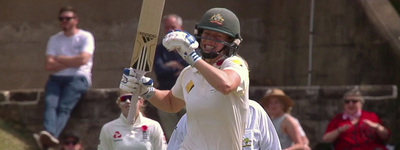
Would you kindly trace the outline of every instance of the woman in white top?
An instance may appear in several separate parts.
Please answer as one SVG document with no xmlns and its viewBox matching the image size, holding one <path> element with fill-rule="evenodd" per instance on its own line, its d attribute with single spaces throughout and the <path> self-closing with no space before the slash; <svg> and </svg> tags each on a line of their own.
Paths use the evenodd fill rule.
<svg viewBox="0 0 400 150">
<path fill-rule="evenodd" d="M 129 110 L 132 94 L 122 94 L 116 101 L 122 112 L 119 118 L 107 123 L 102 127 L 99 139 L 100 143 L 98 146 L 98 150 L 137 150 L 165 150 L 167 145 L 162 129 L 159 123 L 146 117 L 144 117 L 140 111 L 140 109 L 143 105 L 143 99 L 139 98 L 137 105 L 136 112 L 135 121 L 132 126 L 127 120 L 127 117 Z"/>
</svg>

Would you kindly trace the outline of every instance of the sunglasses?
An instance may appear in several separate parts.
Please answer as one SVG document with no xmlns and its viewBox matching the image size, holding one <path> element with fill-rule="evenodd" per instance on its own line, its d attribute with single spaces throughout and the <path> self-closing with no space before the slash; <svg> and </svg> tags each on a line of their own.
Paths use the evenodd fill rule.
<svg viewBox="0 0 400 150">
<path fill-rule="evenodd" d="M 120 102 L 125 102 L 129 99 L 130 101 L 132 97 L 132 95 L 124 95 L 119 98 L 120 100 Z"/>
<path fill-rule="evenodd" d="M 75 145 L 78 143 L 78 140 L 75 140 L 71 141 L 66 141 L 65 140 L 64 145 L 72 145 L 70 144 Z"/>
<path fill-rule="evenodd" d="M 69 20 L 76 18 L 74 17 L 59 17 L 58 20 L 61 21 L 65 21 L 63 20 L 67 21 L 71 21 Z"/>
<path fill-rule="evenodd" d="M 360 101 L 358 100 L 347 100 L 343 101 L 347 104 L 349 104 L 351 102 L 352 103 L 356 103 Z"/>
</svg>

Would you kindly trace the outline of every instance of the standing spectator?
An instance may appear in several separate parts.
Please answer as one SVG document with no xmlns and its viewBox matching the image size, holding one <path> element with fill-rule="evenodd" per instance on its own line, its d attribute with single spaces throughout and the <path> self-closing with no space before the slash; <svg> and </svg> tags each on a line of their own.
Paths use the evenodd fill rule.
<svg viewBox="0 0 400 150">
<path fill-rule="evenodd" d="M 156 49 L 155 57 L 154 62 L 154 70 L 156 74 L 158 83 L 158 89 L 163 90 L 169 90 L 173 87 L 182 69 L 189 65 L 189 64 L 180 56 L 178 52 L 174 51 L 169 51 L 161 44 L 159 44 Z M 148 113 L 149 111 L 154 112 L 158 112 L 158 116 L 150 117 L 159 120 L 165 132 L 167 138 L 168 140 L 173 130 L 179 119 L 185 112 L 184 108 L 178 113 L 168 113 L 161 111 L 159 111 L 154 107 L 150 103 L 146 109 Z M 175 14 L 168 14 L 163 17 L 163 21 L 164 31 L 166 33 L 173 30 L 182 30 L 182 18 Z"/>
<path fill-rule="evenodd" d="M 286 96 L 284 92 L 280 89 L 272 89 L 268 90 L 266 94 L 260 101 L 261 104 L 270 116 L 276 130 L 278 134 L 282 149 L 287 150 L 308 150 L 311 148 L 307 144 L 309 138 L 305 137 L 303 142 L 302 133 L 305 134 L 300 125 L 297 119 L 293 117 L 290 113 L 291 108 L 294 104 L 290 97 Z"/>
<path fill-rule="evenodd" d="M 136 113 L 133 125 L 129 124 L 127 118 L 129 111 L 132 94 L 123 94 L 116 100 L 116 104 L 118 105 L 121 110 L 121 115 L 116 119 L 112 121 L 107 123 L 102 127 L 99 138 L 100 142 L 98 146 L 98 150 L 126 150 L 130 149 L 135 150 L 165 150 L 167 145 L 165 139 L 164 134 L 159 123 L 146 117 L 144 117 L 140 111 L 143 106 L 144 101 L 140 96 L 136 106 Z"/>
<path fill-rule="evenodd" d="M 159 44 L 156 49 L 155 57 L 154 62 L 154 70 L 156 74 L 159 85 L 157 88 L 161 90 L 170 90 L 173 86 L 175 84 L 176 80 L 178 77 L 183 68 L 184 68 L 189 65 L 188 64 L 176 51 L 169 51 L 161 44 Z M 175 14 L 170 14 L 163 17 L 164 32 L 167 33 L 168 31 L 175 30 L 182 30 L 182 18 L 179 16 Z"/>
<path fill-rule="evenodd" d="M 324 142 L 333 143 L 336 150 L 343 150 L 347 149 L 356 150 L 386 150 L 385 143 L 390 137 L 390 133 L 388 129 L 384 126 L 379 118 L 375 113 L 362 110 L 362 107 L 365 102 L 362 95 L 360 91 L 356 89 L 352 89 L 345 93 L 343 99 L 344 109 L 343 113 L 335 115 L 328 125 L 325 133 L 322 138 Z"/>
<path fill-rule="evenodd" d="M 89 32 L 78 28 L 77 25 L 79 20 L 77 12 L 73 7 L 68 6 L 66 7 L 62 7 L 59 11 L 58 17 L 62 31 L 50 37 L 47 45 L 46 56 L 46 61 L 45 70 L 52 72 L 46 84 L 45 91 L 44 130 L 38 134 L 34 134 L 35 139 L 38 141 L 39 147 L 45 148 L 55 146 L 59 144 L 58 137 L 63 130 L 70 116 L 72 110 L 78 102 L 82 95 L 87 91 L 91 84 L 91 71 L 93 63 L 93 55 L 95 47 L 93 35 Z"/>
<path fill-rule="evenodd" d="M 125 68 L 123 76 L 120 85 L 121 89 L 128 92 L 134 92 L 140 88 L 140 94 L 157 108 L 166 112 L 177 112 L 186 106 L 187 114 L 187 134 L 184 138 L 183 142 L 179 149 L 207 150 L 238 150 L 242 149 L 242 140 L 245 130 L 248 112 L 249 74 L 245 60 L 236 54 L 238 50 L 241 40 L 240 31 L 240 23 L 236 15 L 226 8 L 212 8 L 205 13 L 196 27 L 197 31 L 196 34 L 199 38 L 200 44 L 196 41 L 195 37 L 188 33 L 183 31 L 177 30 L 169 32 L 163 39 L 163 45 L 170 51 L 177 50 L 183 59 L 191 65 L 182 70 L 175 84 L 171 90 L 159 90 L 152 87 L 152 80 L 146 77 L 138 78 L 135 72 L 132 68 Z M 201 48 L 202 58 L 195 51 L 197 48 Z"/>
<path fill-rule="evenodd" d="M 279 139 L 274 127 L 270 119 L 264 109 L 256 102 L 250 99 L 249 104 L 249 113 L 248 120 L 246 126 L 245 134 L 243 137 L 243 150 L 281 150 Z M 183 139 L 187 133 L 186 125 L 187 119 L 185 113 L 181 118 L 175 128 L 168 145 L 167 150 L 178 150 L 180 145 L 183 141 Z"/>
</svg>

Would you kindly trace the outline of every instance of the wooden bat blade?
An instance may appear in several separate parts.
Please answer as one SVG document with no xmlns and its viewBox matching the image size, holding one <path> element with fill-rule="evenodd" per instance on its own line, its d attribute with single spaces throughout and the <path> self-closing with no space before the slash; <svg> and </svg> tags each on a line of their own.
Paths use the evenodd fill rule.
<svg viewBox="0 0 400 150">
<path fill-rule="evenodd" d="M 140 16 L 134 47 L 133 54 L 130 66 L 135 69 L 144 71 L 148 72 L 152 71 L 155 52 L 157 45 L 158 38 L 161 21 L 165 0 L 143 0 Z"/>
<path fill-rule="evenodd" d="M 141 79 L 146 73 L 151 71 L 153 67 L 153 62 L 157 44 L 159 31 L 165 0 L 143 0 L 136 36 L 134 46 L 131 63 L 130 66 L 135 70 L 137 79 Z M 136 92 L 132 93 L 132 99 L 130 104 L 130 108 L 128 113 L 127 120 L 130 124 L 133 124 L 135 120 L 134 118 L 136 113 L 136 106 L 140 91 L 140 87 Z"/>
</svg>

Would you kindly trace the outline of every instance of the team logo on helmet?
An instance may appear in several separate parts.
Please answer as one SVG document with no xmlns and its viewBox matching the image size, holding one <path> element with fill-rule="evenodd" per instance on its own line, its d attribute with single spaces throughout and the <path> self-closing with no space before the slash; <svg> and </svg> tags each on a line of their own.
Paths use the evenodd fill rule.
<svg viewBox="0 0 400 150">
<path fill-rule="evenodd" d="M 215 23 L 219 25 L 222 25 L 224 21 L 223 17 L 219 14 L 217 14 L 213 15 L 210 19 L 210 22 L 213 23 Z"/>
</svg>

